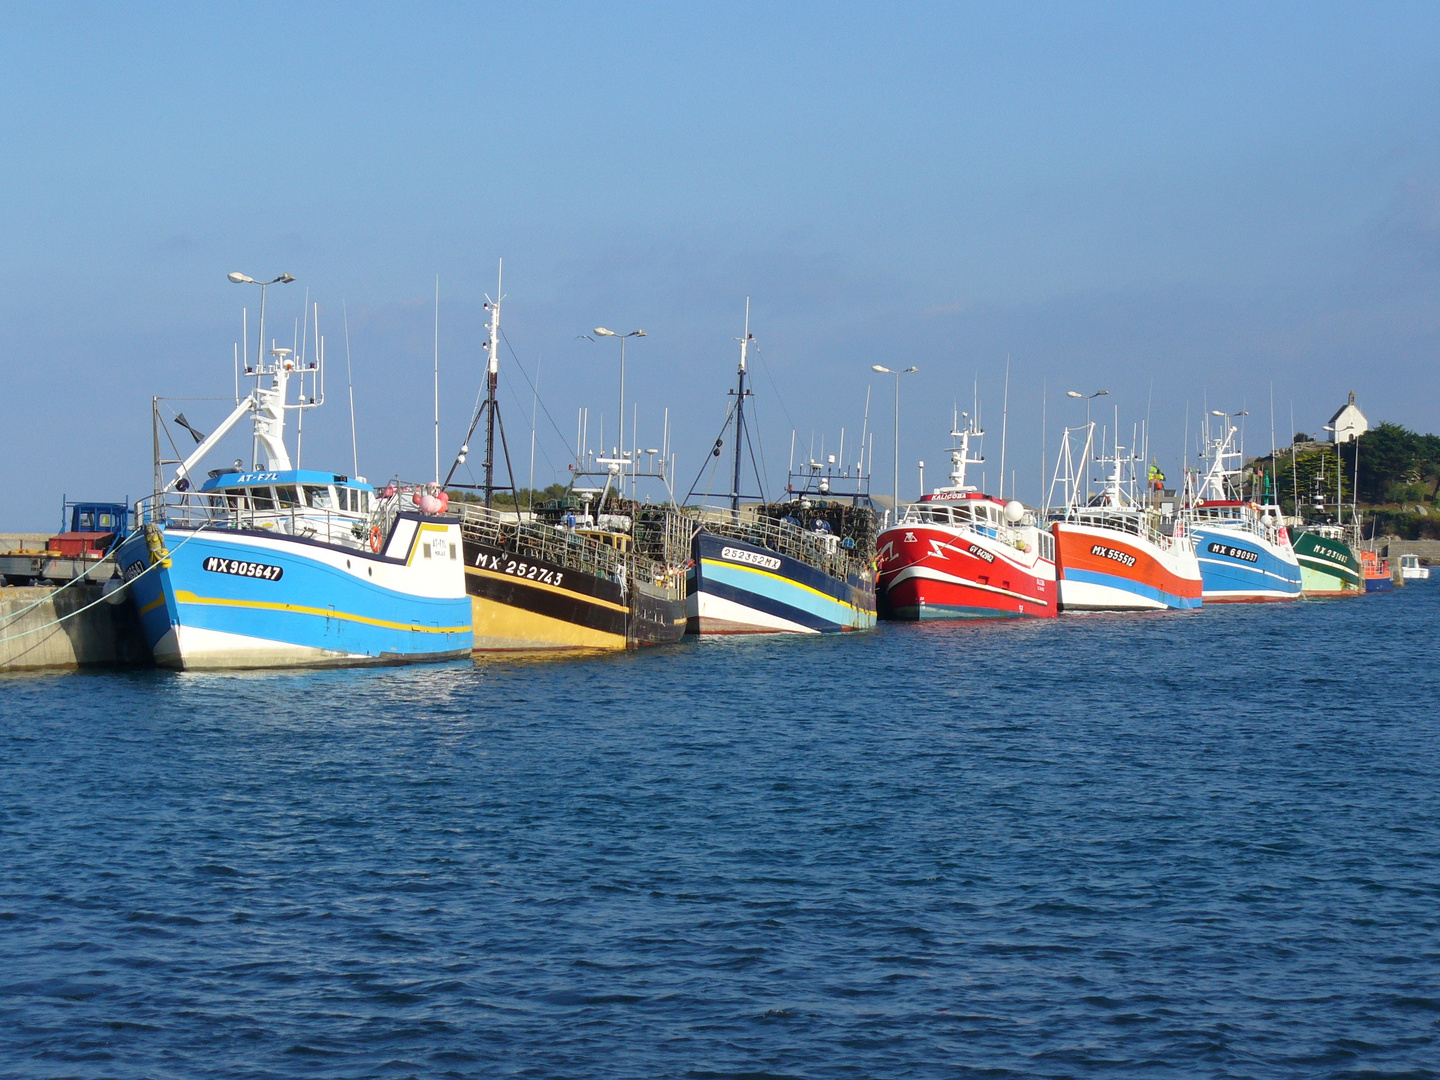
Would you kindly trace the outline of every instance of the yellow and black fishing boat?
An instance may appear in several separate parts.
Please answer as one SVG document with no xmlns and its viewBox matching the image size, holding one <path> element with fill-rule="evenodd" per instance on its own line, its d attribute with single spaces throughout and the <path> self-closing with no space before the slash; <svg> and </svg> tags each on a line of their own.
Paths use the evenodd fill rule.
<svg viewBox="0 0 1440 1080">
<path fill-rule="evenodd" d="M 466 565 L 466 588 L 471 602 L 476 652 L 635 648 L 678 641 L 685 633 L 684 555 L 688 547 L 687 523 L 680 515 L 664 507 L 639 510 L 626 527 L 592 527 L 584 516 L 573 521 L 546 521 L 544 511 L 527 520 L 473 503 L 458 507 Z M 673 561 L 650 557 L 647 551 L 662 554 L 668 545 Z M 636 533 L 655 539 L 636 546 Z"/>
<path fill-rule="evenodd" d="M 691 535 L 690 525 L 674 508 L 623 501 L 610 487 L 611 480 L 635 474 L 633 454 L 620 453 L 620 460 L 606 459 L 606 484 L 595 501 L 593 490 L 547 502 L 536 511 L 520 511 L 497 401 L 500 295 L 487 303 L 490 319 L 485 392 L 444 486 L 472 490 L 481 496 L 478 502 L 454 501 L 448 506 L 461 525 L 466 590 L 471 606 L 476 653 L 635 648 L 678 641 L 685 634 L 685 570 Z M 469 453 L 469 441 L 484 422 L 483 483 L 468 485 L 450 483 Z M 495 484 L 496 434 L 510 483 Z M 510 491 L 513 511 L 494 507 L 495 492 Z M 577 464 L 573 476 L 586 475 Z"/>
</svg>

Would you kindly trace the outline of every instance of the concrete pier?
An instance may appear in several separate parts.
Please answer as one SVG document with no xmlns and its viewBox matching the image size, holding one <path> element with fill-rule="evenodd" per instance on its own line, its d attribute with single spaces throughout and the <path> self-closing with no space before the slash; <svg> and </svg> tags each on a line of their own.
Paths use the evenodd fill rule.
<svg viewBox="0 0 1440 1080">
<path fill-rule="evenodd" d="M 79 583 L 63 590 L 49 586 L 6 587 L 0 590 L 0 671 L 55 668 L 73 668 L 89 665 L 146 665 L 152 661 L 133 604 L 127 599 L 119 603 L 102 602 L 63 622 L 55 621 L 101 599 L 103 586 Z"/>
</svg>

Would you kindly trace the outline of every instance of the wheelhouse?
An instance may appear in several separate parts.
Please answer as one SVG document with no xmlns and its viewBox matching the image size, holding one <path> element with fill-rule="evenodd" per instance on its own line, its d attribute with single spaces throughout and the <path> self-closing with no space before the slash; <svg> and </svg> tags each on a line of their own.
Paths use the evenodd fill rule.
<svg viewBox="0 0 1440 1080">
<path fill-rule="evenodd" d="M 373 487 L 361 479 L 310 470 L 293 470 L 269 472 L 239 472 L 217 470 L 201 488 L 201 494 L 210 497 L 214 505 L 240 511 L 263 512 L 305 509 L 368 517 L 374 508 L 375 496 Z"/>
</svg>

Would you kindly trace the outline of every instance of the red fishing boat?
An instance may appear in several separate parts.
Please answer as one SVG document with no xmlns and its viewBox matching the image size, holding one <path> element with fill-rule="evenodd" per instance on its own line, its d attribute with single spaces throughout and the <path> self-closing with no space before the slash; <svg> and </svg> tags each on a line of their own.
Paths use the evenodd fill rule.
<svg viewBox="0 0 1440 1080">
<path fill-rule="evenodd" d="M 964 415 L 965 424 L 950 433 L 959 443 L 951 448 L 951 485 L 936 489 L 904 509 L 896 524 L 882 531 L 877 540 L 880 566 L 878 585 L 883 617 L 901 620 L 992 618 L 1048 618 L 1057 615 L 1058 598 L 1053 537 L 1021 503 L 986 495 L 965 484 L 966 466 L 984 461 L 970 455 L 970 440 L 983 434 Z"/>
</svg>

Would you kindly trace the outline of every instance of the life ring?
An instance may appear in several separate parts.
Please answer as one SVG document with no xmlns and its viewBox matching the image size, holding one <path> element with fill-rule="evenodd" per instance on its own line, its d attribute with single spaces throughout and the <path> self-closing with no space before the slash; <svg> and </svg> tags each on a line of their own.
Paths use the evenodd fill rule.
<svg viewBox="0 0 1440 1080">
<path fill-rule="evenodd" d="M 372 526 L 370 530 L 369 538 L 371 550 L 375 553 L 379 553 L 381 549 L 381 533 L 378 526 Z"/>
</svg>

